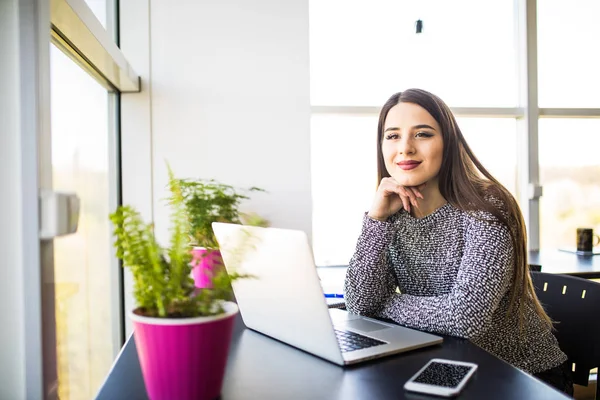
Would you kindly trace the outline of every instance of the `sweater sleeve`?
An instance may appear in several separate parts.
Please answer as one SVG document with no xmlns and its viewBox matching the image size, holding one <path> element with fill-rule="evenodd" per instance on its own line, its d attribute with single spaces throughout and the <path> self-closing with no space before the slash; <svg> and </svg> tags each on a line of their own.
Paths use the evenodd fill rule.
<svg viewBox="0 0 600 400">
<path fill-rule="evenodd" d="M 493 314 L 510 287 L 514 265 L 514 251 L 508 227 L 472 218 L 466 232 L 466 244 L 454 286 L 448 294 L 430 297 L 392 293 L 377 314 L 382 317 L 391 319 L 402 325 L 423 330 L 470 339 L 476 338 L 487 330 L 491 323 Z"/>
<path fill-rule="evenodd" d="M 349 263 L 345 280 L 345 300 L 347 309 L 353 313 L 363 315 L 375 314 L 391 296 L 395 291 L 397 284 L 387 259 L 387 249 L 393 238 L 396 230 L 392 222 L 380 221 L 370 218 L 365 213 L 361 233 L 358 239 L 355 252 Z"/>
</svg>

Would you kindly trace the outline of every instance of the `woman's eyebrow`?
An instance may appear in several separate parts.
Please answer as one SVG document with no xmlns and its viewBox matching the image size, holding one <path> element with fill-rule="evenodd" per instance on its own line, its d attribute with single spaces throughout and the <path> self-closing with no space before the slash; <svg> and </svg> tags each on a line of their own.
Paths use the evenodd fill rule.
<svg viewBox="0 0 600 400">
<path fill-rule="evenodd" d="M 426 124 L 421 124 L 413 126 L 413 129 L 425 129 L 423 128 L 434 130 L 435 132 L 435 128 Z"/>
<path fill-rule="evenodd" d="M 412 127 L 413 130 L 418 129 L 430 129 L 434 131 L 436 131 L 436 129 L 429 125 L 425 124 L 420 124 Z M 386 132 L 392 130 L 401 130 L 397 127 L 389 127 L 384 130 L 384 132 Z"/>
</svg>

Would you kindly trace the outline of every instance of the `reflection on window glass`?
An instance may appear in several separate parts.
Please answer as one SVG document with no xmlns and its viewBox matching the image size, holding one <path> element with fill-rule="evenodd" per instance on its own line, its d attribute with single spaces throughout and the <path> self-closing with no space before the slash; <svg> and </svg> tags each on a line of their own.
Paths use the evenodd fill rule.
<svg viewBox="0 0 600 400">
<path fill-rule="evenodd" d="M 540 176 L 543 187 L 543 196 L 540 203 L 540 229 L 542 249 L 551 248 L 575 247 L 576 229 L 580 227 L 590 227 L 600 234 L 600 158 L 598 154 L 600 147 L 600 119 L 541 119 L 539 125 Z"/>
<path fill-rule="evenodd" d="M 539 76 L 539 103 L 541 107 L 600 107 L 600 73 L 600 52 L 598 48 L 600 41 L 600 25 L 598 21 L 600 14 L 600 0 L 576 0 L 567 2 L 560 0 L 544 0 L 538 2 L 538 54 Z"/>
<path fill-rule="evenodd" d="M 431 0 L 409 1 L 376 0 L 367 2 L 355 0 L 311 0 L 309 4 L 311 79 L 311 105 L 382 105 L 392 93 L 414 87 L 422 88 L 436 94 L 453 106 L 515 106 L 517 101 L 517 86 L 515 62 L 514 15 L 514 2 L 502 0 Z M 417 20 L 423 21 L 423 33 L 415 34 L 415 26 Z"/>
<path fill-rule="evenodd" d="M 118 293 L 118 288 L 111 287 L 111 267 L 114 263 L 108 215 L 112 197 L 117 191 L 109 186 L 110 157 L 109 134 L 109 94 L 98 83 L 58 49 L 51 45 L 51 113 L 53 186 L 56 191 L 75 192 L 81 199 L 79 227 L 76 234 L 60 237 L 54 240 L 55 302 L 59 398 L 64 399 L 86 399 L 93 398 L 110 368 L 118 344 L 113 342 L 113 325 L 120 322 L 113 317 L 112 300 Z"/>
<path fill-rule="evenodd" d="M 368 211 L 377 187 L 376 148 L 377 116 L 323 115 L 313 114 L 311 125 L 312 193 L 313 199 L 313 248 L 316 265 L 343 265 L 348 263 L 352 255 L 360 232 L 363 215 Z M 514 194 L 516 189 L 516 124 L 514 119 L 472 118 L 459 118 L 458 122 L 466 139 L 476 156 L 490 172 Z"/>
</svg>

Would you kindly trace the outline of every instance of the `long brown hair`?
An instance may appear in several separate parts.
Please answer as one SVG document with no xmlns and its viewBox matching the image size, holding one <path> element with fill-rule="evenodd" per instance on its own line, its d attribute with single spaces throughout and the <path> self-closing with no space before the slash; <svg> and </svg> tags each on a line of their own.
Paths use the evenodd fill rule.
<svg viewBox="0 0 600 400">
<path fill-rule="evenodd" d="M 449 107 L 439 97 L 420 89 L 410 89 L 394 94 L 384 105 L 379 115 L 377 142 L 378 183 L 385 177 L 390 176 L 386 168 L 381 147 L 385 121 L 390 109 L 401 102 L 411 103 L 421 106 L 437 121 L 441 128 L 443 141 L 443 158 L 438 178 L 440 193 L 449 203 L 459 209 L 467 211 L 486 211 L 495 217 L 495 221 L 507 226 L 510 232 L 514 251 L 513 283 L 510 289 L 510 303 L 508 313 L 517 311 L 521 328 L 524 320 L 527 302 L 531 301 L 537 314 L 549 325 L 553 323 L 544 310 L 535 293 L 529 270 L 527 259 L 527 238 L 524 220 L 517 202 L 510 192 L 490 174 L 475 156 L 466 141 Z M 489 200 L 490 195 L 501 204 L 501 208 Z"/>
</svg>

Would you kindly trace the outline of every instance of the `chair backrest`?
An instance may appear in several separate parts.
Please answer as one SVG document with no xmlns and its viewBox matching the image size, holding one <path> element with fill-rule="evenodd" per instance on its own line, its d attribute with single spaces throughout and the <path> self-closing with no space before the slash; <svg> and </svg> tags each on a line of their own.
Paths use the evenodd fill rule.
<svg viewBox="0 0 600 400">
<path fill-rule="evenodd" d="M 587 386 L 591 369 L 600 366 L 600 283 L 581 278 L 564 275 L 539 272 L 531 272 L 533 282 L 537 296 L 548 314 L 555 322 L 555 334 L 562 350 L 567 354 L 570 362 L 574 364 L 573 378 L 575 383 Z"/>
</svg>

